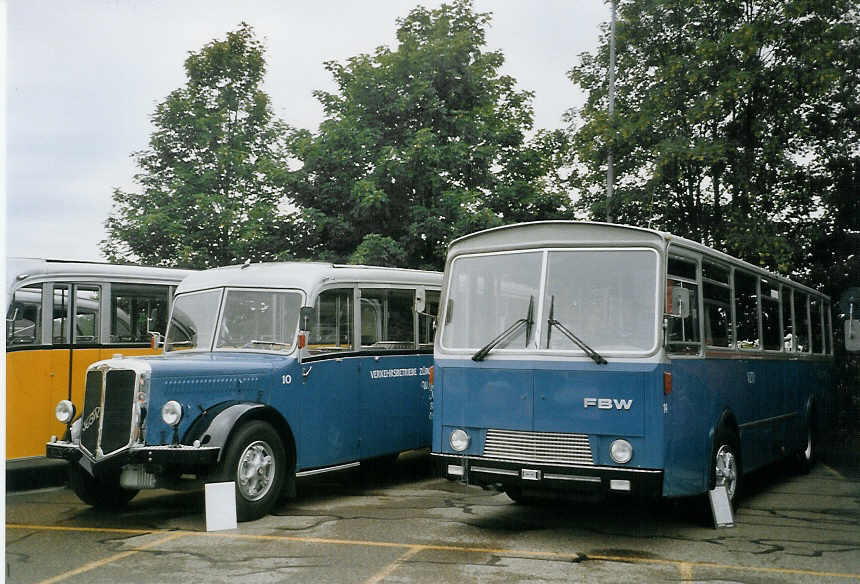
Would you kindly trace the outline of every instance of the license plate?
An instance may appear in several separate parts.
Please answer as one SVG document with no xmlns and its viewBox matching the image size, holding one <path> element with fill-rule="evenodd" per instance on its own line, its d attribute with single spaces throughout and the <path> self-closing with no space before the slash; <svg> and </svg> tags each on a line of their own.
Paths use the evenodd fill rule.
<svg viewBox="0 0 860 584">
<path fill-rule="evenodd" d="M 523 469 L 521 471 L 521 478 L 524 480 L 530 480 L 537 481 L 541 480 L 541 470 Z"/>
</svg>

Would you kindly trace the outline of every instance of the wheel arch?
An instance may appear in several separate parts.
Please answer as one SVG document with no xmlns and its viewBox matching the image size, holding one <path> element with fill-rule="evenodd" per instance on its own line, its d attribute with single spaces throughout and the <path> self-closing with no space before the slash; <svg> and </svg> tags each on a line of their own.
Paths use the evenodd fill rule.
<svg viewBox="0 0 860 584">
<path fill-rule="evenodd" d="M 296 463 L 296 451 L 295 438 L 291 427 L 281 414 L 268 405 L 251 402 L 233 402 L 224 402 L 206 410 L 192 423 L 182 440 L 183 444 L 191 445 L 198 439 L 203 446 L 216 446 L 220 448 L 219 462 L 222 458 L 226 447 L 237 428 L 250 421 L 255 420 L 264 421 L 272 425 L 281 438 L 288 461 L 288 468 L 293 468 Z"/>
<path fill-rule="evenodd" d="M 710 430 L 709 435 L 711 444 L 710 449 L 710 455 L 708 459 L 708 480 L 707 484 L 709 489 L 713 489 L 715 482 L 714 468 L 712 463 L 718 447 L 717 438 L 721 432 L 726 432 L 734 436 L 738 469 L 739 474 L 743 474 L 743 456 L 740 433 L 740 427 L 733 411 L 729 408 L 725 408 L 717 419 L 716 423 Z"/>
</svg>

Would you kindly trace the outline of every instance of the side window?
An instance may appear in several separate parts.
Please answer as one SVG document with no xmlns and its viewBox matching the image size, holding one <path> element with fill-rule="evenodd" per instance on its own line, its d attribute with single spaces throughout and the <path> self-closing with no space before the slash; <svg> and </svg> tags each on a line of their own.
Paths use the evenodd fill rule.
<svg viewBox="0 0 860 584">
<path fill-rule="evenodd" d="M 783 326 L 783 340 L 784 350 L 792 352 L 797 350 L 794 335 L 794 330 L 792 314 L 793 292 L 791 288 L 783 286 L 782 291 L 782 304 Z"/>
<path fill-rule="evenodd" d="M 154 331 L 164 334 L 166 330 L 167 320 L 169 309 L 169 290 L 168 286 L 131 284 L 113 284 L 111 288 L 110 301 L 110 343 L 138 343 L 149 342 L 150 338 L 148 331 Z"/>
<path fill-rule="evenodd" d="M 820 354 L 824 352 L 823 336 L 822 329 L 822 322 L 821 299 L 817 298 L 811 298 L 810 301 L 811 327 L 812 335 L 812 353 Z"/>
<path fill-rule="evenodd" d="M 69 313 L 69 285 L 65 284 L 54 284 L 53 288 L 52 327 L 52 340 L 53 344 L 66 344 L 70 343 L 69 329 L 68 325 Z"/>
<path fill-rule="evenodd" d="M 361 289 L 361 345 L 363 349 L 384 350 L 409 350 L 415 348 L 414 312 L 415 290 L 369 289 Z"/>
<path fill-rule="evenodd" d="M 698 286 L 696 282 L 696 262 L 686 259 L 670 257 L 668 261 L 666 291 L 666 313 L 680 315 L 669 317 L 667 333 L 669 350 L 674 353 L 691 354 L 698 354 L 700 346 L 698 298 Z"/>
<path fill-rule="evenodd" d="M 731 296 L 729 282 L 729 270 L 704 261 L 702 265 L 703 273 L 704 332 L 706 345 L 716 347 L 730 347 L 734 343 L 731 334 Z"/>
<path fill-rule="evenodd" d="M 432 348 L 434 341 L 435 332 L 439 309 L 440 295 L 440 291 L 428 290 L 425 293 L 425 304 L 424 311 L 419 314 L 419 342 L 420 348 Z"/>
<path fill-rule="evenodd" d="M 778 351 L 782 348 L 782 333 L 779 320 L 780 318 L 780 306 L 779 285 L 762 278 L 760 282 L 761 308 L 762 330 L 764 349 Z"/>
<path fill-rule="evenodd" d="M 808 353 L 810 350 L 809 323 L 807 294 L 799 292 L 794 292 L 794 311 L 796 326 L 796 351 L 804 353 Z"/>
<path fill-rule="evenodd" d="M 757 277 L 740 271 L 736 271 L 734 275 L 736 331 L 737 347 L 741 349 L 760 349 L 761 345 L 759 337 L 758 318 L 758 306 Z"/>
<path fill-rule="evenodd" d="M 42 288 L 42 284 L 36 284 L 20 288 L 15 291 L 6 316 L 6 342 L 8 346 L 41 344 Z"/>
<path fill-rule="evenodd" d="M 100 288 L 96 286 L 75 286 L 75 313 L 74 342 L 78 344 L 94 344 L 99 342 L 100 330 L 99 326 L 100 302 Z"/>
<path fill-rule="evenodd" d="M 318 297 L 315 303 L 312 324 L 308 345 L 309 355 L 318 355 L 333 352 L 349 351 L 353 349 L 353 325 L 354 321 L 353 306 L 353 289 L 349 288 L 325 290 Z"/>
<path fill-rule="evenodd" d="M 824 331 L 823 331 L 825 343 L 825 352 L 831 356 L 833 353 L 832 340 L 831 315 L 831 311 L 829 302 L 825 301 L 823 302 L 824 320 Z"/>
</svg>

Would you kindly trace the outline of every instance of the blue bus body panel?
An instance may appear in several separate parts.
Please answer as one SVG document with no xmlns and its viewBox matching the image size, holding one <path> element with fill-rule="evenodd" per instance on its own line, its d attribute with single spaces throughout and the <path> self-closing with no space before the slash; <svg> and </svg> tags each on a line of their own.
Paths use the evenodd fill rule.
<svg viewBox="0 0 860 584">
<path fill-rule="evenodd" d="M 824 389 L 830 385 L 830 370 L 827 361 L 777 360 L 730 358 L 676 359 L 672 360 L 673 390 L 667 401 L 664 485 L 664 496 L 675 496 L 702 493 L 710 488 L 710 463 L 715 431 L 723 416 L 737 426 L 743 472 L 749 472 L 804 447 L 806 438 L 805 430 L 808 423 L 806 407 L 812 397 L 823 407 Z"/>
<path fill-rule="evenodd" d="M 590 440 L 594 465 L 618 466 L 608 456 L 609 443 L 616 438 L 627 438 L 635 448 L 634 460 L 624 467 L 657 468 L 662 467 L 662 373 L 664 366 L 652 363 L 615 363 L 603 365 L 580 361 L 538 361 L 506 360 L 497 357 L 478 363 L 469 360 L 436 359 L 436 391 L 434 395 L 434 452 L 454 454 L 446 439 L 450 431 L 458 427 L 467 429 L 473 437 L 473 442 L 464 454 L 481 455 L 487 428 L 536 432 L 553 432 L 587 434 Z"/>
<path fill-rule="evenodd" d="M 260 403 L 267 403 L 271 397 L 273 365 L 284 359 L 273 355 L 245 353 L 180 353 L 148 358 L 152 373 L 145 439 L 148 445 L 170 444 L 174 430 L 161 420 L 161 408 L 166 401 L 176 400 L 183 406 L 183 415 L 178 428 L 178 435 L 182 437 L 202 410 L 225 401 L 244 401 Z"/>
<path fill-rule="evenodd" d="M 323 467 L 428 446 L 431 439 L 429 392 L 427 380 L 432 359 L 430 354 L 364 356 L 312 360 L 300 365 L 294 357 L 248 352 L 236 353 L 216 352 L 212 353 L 178 353 L 149 359 L 152 374 L 145 440 L 149 445 L 170 444 L 174 431 L 161 420 L 160 409 L 167 400 L 176 400 L 183 406 L 183 417 L 178 428 L 178 437 L 182 437 L 203 410 L 224 402 L 248 402 L 269 405 L 282 416 L 292 431 L 296 442 L 297 470 Z"/>
</svg>

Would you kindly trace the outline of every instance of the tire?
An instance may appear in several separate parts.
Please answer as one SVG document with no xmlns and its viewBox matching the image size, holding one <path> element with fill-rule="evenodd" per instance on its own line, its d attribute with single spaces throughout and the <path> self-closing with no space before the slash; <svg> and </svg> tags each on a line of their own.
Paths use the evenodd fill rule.
<svg viewBox="0 0 860 584">
<path fill-rule="evenodd" d="M 241 426 L 232 437 L 219 466 L 217 476 L 219 480 L 226 482 L 234 481 L 236 489 L 236 508 L 238 521 L 248 521 L 260 518 L 268 514 L 277 503 L 284 485 L 286 470 L 286 455 L 280 437 L 271 425 L 263 421 L 255 420 Z"/>
<path fill-rule="evenodd" d="M 808 474 L 814 465 L 816 460 L 816 455 L 817 441 L 815 433 L 810 425 L 806 426 L 806 434 L 807 438 L 805 447 L 795 454 L 795 460 L 797 471 L 803 474 Z"/>
<path fill-rule="evenodd" d="M 524 495 L 522 489 L 517 486 L 511 486 L 509 487 L 504 487 L 503 492 L 515 503 L 521 505 L 528 505 L 534 501 L 532 499 Z"/>
<path fill-rule="evenodd" d="M 68 473 L 70 486 L 81 501 L 99 510 L 114 511 L 124 508 L 137 494 L 138 490 L 124 489 L 119 485 L 119 473 L 96 477 L 92 476 L 74 463 L 69 466 Z"/>
<path fill-rule="evenodd" d="M 717 433 L 715 439 L 711 465 L 713 486 L 725 486 L 732 508 L 736 507 L 741 484 L 741 464 L 737 436 L 725 428 L 721 428 Z"/>
</svg>

